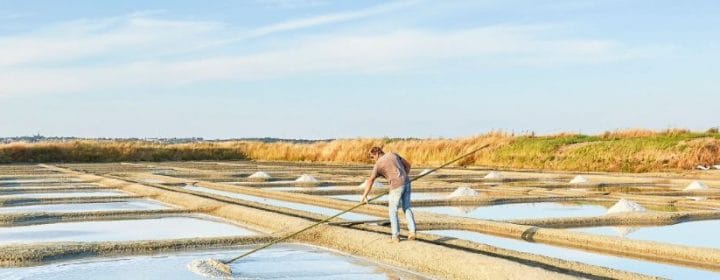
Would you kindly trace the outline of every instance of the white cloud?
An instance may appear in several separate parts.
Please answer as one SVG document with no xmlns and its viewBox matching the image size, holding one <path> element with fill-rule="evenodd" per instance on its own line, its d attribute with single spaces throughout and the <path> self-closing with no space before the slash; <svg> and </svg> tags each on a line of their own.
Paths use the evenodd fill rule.
<svg viewBox="0 0 720 280">
<path fill-rule="evenodd" d="M 611 40 L 559 38 L 552 31 L 557 27 L 541 25 L 500 25 L 441 31 L 410 29 L 389 31 L 381 34 L 370 33 L 358 34 L 333 33 L 289 39 L 253 53 L 243 49 L 243 44 L 231 45 L 241 51 L 219 54 L 210 49 L 195 49 L 200 42 L 233 40 L 237 35 L 228 33 L 225 25 L 217 22 L 161 20 L 139 15 L 90 21 L 86 20 L 53 25 L 33 33 L 20 36 L 0 38 L 0 96 L 24 94 L 74 92 L 141 87 L 148 85 L 174 87 L 207 81 L 275 79 L 301 74 L 329 73 L 374 74 L 428 67 L 441 68 L 450 63 L 468 68 L 522 66 L 542 67 L 571 64 L 604 63 L 642 56 L 646 49 L 632 48 Z M 365 17 L 397 7 L 386 5 L 361 11 L 280 23 L 257 29 L 246 34 L 263 35 Z M 163 55 L 179 50 L 193 50 L 191 55 L 173 56 L 169 58 Z M 103 63 L 88 63 L 95 59 Z"/>
<path fill-rule="evenodd" d="M 0 67 L 38 63 L 43 64 L 89 58 L 99 56 L 110 56 L 135 52 L 149 52 L 191 47 L 194 39 L 201 35 L 206 36 L 221 25 L 211 22 L 161 20 L 132 15 L 128 17 L 101 19 L 103 20 L 80 20 L 51 25 L 32 33 L 18 36 L 0 37 Z"/>
<path fill-rule="evenodd" d="M 287 31 L 340 22 L 355 20 L 389 12 L 416 4 L 419 1 L 401 1 L 399 2 L 391 2 L 388 4 L 379 5 L 374 7 L 353 11 L 336 13 L 283 22 L 259 28 L 254 30 L 247 35 L 250 37 L 255 37 L 262 36 L 274 33 Z"/>
</svg>

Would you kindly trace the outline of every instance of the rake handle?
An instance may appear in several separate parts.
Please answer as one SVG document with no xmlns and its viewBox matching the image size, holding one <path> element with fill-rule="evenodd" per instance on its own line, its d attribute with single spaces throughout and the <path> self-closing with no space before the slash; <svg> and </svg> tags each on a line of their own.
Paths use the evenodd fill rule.
<svg viewBox="0 0 720 280">
<path fill-rule="evenodd" d="M 299 234 L 317 226 L 366 204 L 362 202 L 354 206 L 322 220 L 304 228 L 286 236 L 275 240 L 245 253 L 232 259 L 221 262 L 225 264 L 229 264 L 237 260 L 273 245 L 291 238 Z M 411 182 L 415 181 L 432 173 L 451 164 L 452 164 L 489 146 L 489 144 L 486 144 L 441 165 L 423 174 L 416 176 L 409 181 Z M 389 193 L 389 191 L 386 191 L 378 195 L 369 199 L 368 202 L 375 200 Z"/>
</svg>

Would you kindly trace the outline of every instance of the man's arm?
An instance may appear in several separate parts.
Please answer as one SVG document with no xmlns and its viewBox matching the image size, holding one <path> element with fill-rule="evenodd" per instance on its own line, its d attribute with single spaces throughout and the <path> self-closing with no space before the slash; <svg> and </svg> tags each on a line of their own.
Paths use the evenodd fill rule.
<svg viewBox="0 0 720 280">
<path fill-rule="evenodd" d="M 367 198 L 367 197 L 371 190 L 374 183 L 377 178 L 377 165 L 375 165 L 371 174 L 369 178 L 366 182 L 366 184 L 361 201 L 363 203 L 368 203 Z"/>
<path fill-rule="evenodd" d="M 373 185 L 375 180 L 376 180 L 376 177 L 369 177 L 371 178 L 366 181 L 367 182 L 365 188 L 362 198 L 361 202 L 366 203 L 368 203 L 367 197 L 372 188 Z"/>
</svg>

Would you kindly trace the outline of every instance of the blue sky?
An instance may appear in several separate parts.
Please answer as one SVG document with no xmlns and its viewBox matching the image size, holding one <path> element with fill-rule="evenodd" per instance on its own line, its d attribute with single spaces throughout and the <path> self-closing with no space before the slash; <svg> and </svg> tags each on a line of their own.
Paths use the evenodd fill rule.
<svg viewBox="0 0 720 280">
<path fill-rule="evenodd" d="M 190 137 L 221 138 L 244 137 L 323 138 L 380 137 L 450 137 L 469 136 L 493 130 L 532 131 L 542 134 L 564 131 L 590 133 L 629 128 L 661 129 L 679 127 L 701 130 L 720 125 L 720 27 L 720 1 L 420 1 L 336 1 L 310 0 L 196 1 L 0 1 L 0 136 L 31 135 L 98 137 Z"/>
</svg>

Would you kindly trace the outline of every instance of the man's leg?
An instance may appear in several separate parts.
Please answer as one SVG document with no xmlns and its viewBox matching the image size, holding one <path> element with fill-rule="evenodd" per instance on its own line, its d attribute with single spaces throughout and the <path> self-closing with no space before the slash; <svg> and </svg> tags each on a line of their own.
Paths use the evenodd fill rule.
<svg viewBox="0 0 720 280">
<path fill-rule="evenodd" d="M 402 207 L 407 220 L 407 225 L 409 233 L 408 239 L 412 240 L 415 239 L 416 227 L 413 212 L 411 208 L 411 183 L 407 183 L 403 188 L 404 188 L 401 199 Z"/>
<path fill-rule="evenodd" d="M 399 227 L 398 208 L 401 198 L 403 192 L 403 188 L 399 187 L 390 191 L 388 195 L 388 203 L 389 219 L 391 223 L 391 227 L 392 237 L 393 241 L 397 241 L 399 234 L 400 229 Z"/>
</svg>

